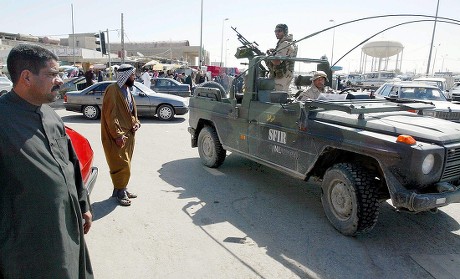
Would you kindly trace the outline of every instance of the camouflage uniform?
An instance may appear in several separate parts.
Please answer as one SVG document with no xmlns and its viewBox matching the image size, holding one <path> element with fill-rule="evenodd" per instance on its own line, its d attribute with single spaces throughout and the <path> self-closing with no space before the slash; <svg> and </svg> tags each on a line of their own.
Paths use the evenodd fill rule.
<svg viewBox="0 0 460 279">
<path fill-rule="evenodd" d="M 267 65 L 269 69 L 269 78 L 273 78 L 275 81 L 275 90 L 285 91 L 289 91 L 289 87 L 291 83 L 293 77 L 294 65 L 294 61 L 284 61 L 279 65 L 274 65 L 271 61 L 267 61 Z M 293 40 L 293 36 L 294 35 L 290 34 L 285 36 L 281 39 L 278 42 L 273 56 L 282 56 L 295 57 L 297 53 L 297 45 L 291 44 Z"/>
<path fill-rule="evenodd" d="M 297 100 L 301 101 L 305 101 L 311 99 L 317 99 L 321 93 L 326 93 L 326 89 L 324 87 L 323 90 L 321 90 L 319 89 L 312 83 L 310 87 L 306 90 L 300 93 L 300 94 L 297 99 Z"/>
</svg>

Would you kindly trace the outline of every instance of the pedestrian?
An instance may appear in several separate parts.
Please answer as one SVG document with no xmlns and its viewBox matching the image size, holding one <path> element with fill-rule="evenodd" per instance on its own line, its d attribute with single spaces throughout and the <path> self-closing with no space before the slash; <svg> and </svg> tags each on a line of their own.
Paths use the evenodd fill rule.
<svg viewBox="0 0 460 279">
<path fill-rule="evenodd" d="M 135 73 L 135 68 L 128 64 L 122 64 L 117 71 L 118 73 L 117 82 L 110 85 L 106 88 L 103 101 L 101 116 L 101 138 L 106 160 L 109 166 L 110 174 L 114 188 L 112 197 L 116 197 L 120 205 L 127 206 L 131 205 L 131 199 L 137 197 L 137 195 L 128 191 L 127 187 L 131 174 L 131 163 L 135 142 L 135 133 L 140 127 L 140 123 L 138 119 L 136 105 L 135 101 L 130 91 L 130 87 L 134 85 Z"/>
<path fill-rule="evenodd" d="M 294 65 L 294 61 L 272 60 L 267 60 L 266 63 L 269 70 L 269 78 L 275 79 L 275 90 L 288 91 L 293 77 Z M 297 47 L 293 43 L 293 35 L 288 33 L 288 26 L 285 24 L 278 24 L 275 28 L 275 35 L 278 40 L 277 44 L 275 49 L 269 49 L 266 53 L 272 56 L 278 56 L 295 57 L 297 54 Z"/>
<path fill-rule="evenodd" d="M 318 71 L 316 72 L 315 72 L 312 78 L 312 83 L 310 87 L 306 90 L 302 92 L 300 92 L 299 97 L 298 95 L 297 100 L 301 101 L 305 101 L 311 99 L 317 99 L 321 93 L 326 93 L 331 90 L 326 90 L 325 84 L 327 80 L 328 83 L 329 81 L 327 75 L 324 71 Z"/>
<path fill-rule="evenodd" d="M 103 72 L 104 71 L 100 70 L 98 72 L 98 82 L 102 82 L 104 78 L 103 79 L 104 74 L 103 76 Z"/>
<path fill-rule="evenodd" d="M 0 203 L 0 278 L 94 278 L 84 236 L 90 230 L 92 219 L 89 200 L 83 185 L 79 164 L 72 145 L 66 133 L 63 121 L 47 103 L 53 102 L 63 82 L 59 75 L 58 57 L 47 49 L 33 44 L 20 44 L 11 49 L 7 59 L 7 67 L 13 83 L 13 90 L 0 97 L 0 171 L 1 190 Z"/>
<path fill-rule="evenodd" d="M 84 73 L 86 82 L 85 88 L 90 86 L 94 83 L 95 75 L 93 68 L 94 67 L 91 67 Z"/>
<path fill-rule="evenodd" d="M 141 77 L 142 81 L 143 79 L 143 83 L 146 87 L 150 88 L 151 86 L 151 77 L 149 73 L 147 68 L 144 68 L 144 72 Z"/>
</svg>

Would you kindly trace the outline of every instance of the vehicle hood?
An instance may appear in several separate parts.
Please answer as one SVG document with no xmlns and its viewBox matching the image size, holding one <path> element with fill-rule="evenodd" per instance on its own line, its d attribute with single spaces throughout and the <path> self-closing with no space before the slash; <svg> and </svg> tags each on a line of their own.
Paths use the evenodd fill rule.
<svg viewBox="0 0 460 279">
<path fill-rule="evenodd" d="M 365 113 L 363 119 L 359 119 L 358 114 L 350 114 L 346 112 L 332 110 L 330 111 L 324 111 L 315 113 L 310 119 L 314 119 L 321 122 L 334 124 L 359 129 L 397 136 L 400 135 L 409 135 L 413 137 L 417 140 L 441 144 L 460 141 L 460 123 L 456 123 L 441 119 L 418 115 L 414 113 L 404 111 L 379 113 Z"/>
<path fill-rule="evenodd" d="M 433 110 L 440 111 L 459 112 L 460 112 L 460 105 L 451 102 L 443 101 L 432 101 L 432 103 L 437 107 Z"/>
</svg>

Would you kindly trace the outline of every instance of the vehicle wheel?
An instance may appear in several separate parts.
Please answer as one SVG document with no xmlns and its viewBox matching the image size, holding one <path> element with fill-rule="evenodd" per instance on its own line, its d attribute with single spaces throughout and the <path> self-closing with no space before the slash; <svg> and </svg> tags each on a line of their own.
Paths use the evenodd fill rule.
<svg viewBox="0 0 460 279">
<path fill-rule="evenodd" d="M 200 132 L 198 138 L 198 147 L 199 155 L 204 165 L 205 165 L 211 168 L 216 168 L 220 166 L 224 162 L 226 155 L 226 150 L 222 146 L 221 142 L 219 140 L 217 133 L 215 129 L 209 126 L 205 126 Z"/>
<path fill-rule="evenodd" d="M 226 91 L 222 85 L 220 83 L 212 81 L 208 81 L 199 85 L 199 87 L 215 88 L 220 90 L 221 98 L 228 98 Z"/>
<path fill-rule="evenodd" d="M 379 212 L 378 193 L 377 187 L 374 187 L 375 177 L 368 171 L 363 168 L 352 164 L 342 163 L 333 166 L 327 170 L 322 183 L 322 189 L 321 200 L 326 216 L 335 228 L 344 235 L 351 236 L 366 232 L 372 229 L 377 221 Z"/>
<path fill-rule="evenodd" d="M 157 115 L 160 120 L 166 121 L 170 120 L 174 117 L 175 113 L 173 107 L 170 106 L 170 105 L 162 104 L 157 110 Z"/>
<path fill-rule="evenodd" d="M 92 120 L 98 119 L 100 115 L 100 110 L 98 106 L 96 105 L 88 105 L 83 108 L 83 113 L 84 117 L 85 117 Z"/>
</svg>

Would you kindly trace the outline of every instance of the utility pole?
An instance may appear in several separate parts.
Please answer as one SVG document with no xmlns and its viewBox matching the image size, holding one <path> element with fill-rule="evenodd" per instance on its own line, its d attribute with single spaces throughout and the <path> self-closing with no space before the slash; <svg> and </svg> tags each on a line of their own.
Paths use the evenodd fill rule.
<svg viewBox="0 0 460 279">
<path fill-rule="evenodd" d="M 430 70 L 430 65 L 432 53 L 433 46 L 435 34 L 436 27 L 438 14 L 439 2 L 439 0 L 437 2 L 437 4 L 436 13 L 434 25 L 432 35 L 430 49 L 427 66 L 426 73 L 426 75 L 428 75 Z"/>
<path fill-rule="evenodd" d="M 199 63 L 198 68 L 199 66 L 199 71 L 201 71 L 202 61 L 202 48 L 203 48 L 202 44 L 202 40 L 203 22 L 203 0 L 201 0 L 201 16 L 200 33 L 200 42 L 199 59 Z"/>
<path fill-rule="evenodd" d="M 73 65 L 74 67 L 76 62 L 75 53 L 75 40 L 74 23 L 74 17 L 73 8 L 73 4 L 71 4 L 72 23 L 72 27 L 73 43 Z"/>
<path fill-rule="evenodd" d="M 123 18 L 123 13 L 121 13 L 121 62 L 123 65 L 125 61 L 125 57 L 124 40 L 124 35 Z"/>
<path fill-rule="evenodd" d="M 107 29 L 107 48 L 109 64 L 109 80 L 112 80 L 112 73 L 111 62 L 110 45 L 109 33 L 109 29 Z"/>
</svg>

